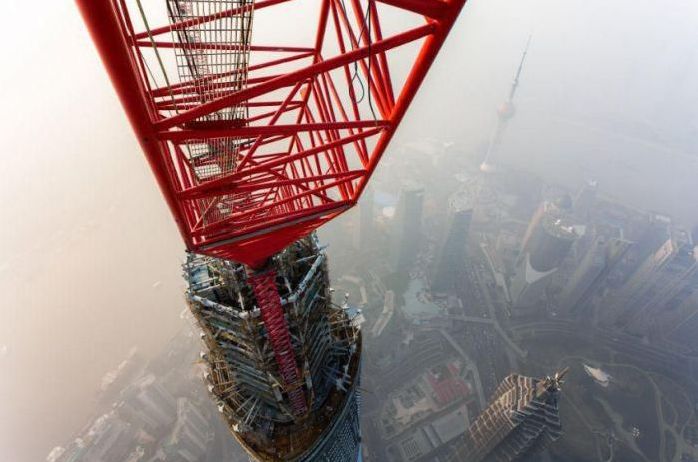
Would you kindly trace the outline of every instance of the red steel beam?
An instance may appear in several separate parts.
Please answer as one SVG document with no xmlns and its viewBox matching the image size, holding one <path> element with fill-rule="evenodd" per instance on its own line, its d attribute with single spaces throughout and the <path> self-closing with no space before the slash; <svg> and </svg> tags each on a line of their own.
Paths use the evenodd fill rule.
<svg viewBox="0 0 698 462">
<path fill-rule="evenodd" d="M 201 104 L 198 108 L 186 111 L 157 123 L 163 129 L 173 127 L 182 123 L 241 103 L 247 100 L 275 90 L 298 81 L 314 77 L 321 73 L 329 71 L 362 59 L 369 55 L 369 47 L 365 46 L 335 57 L 320 61 L 307 67 L 284 75 L 260 84 L 239 91 L 231 95 L 222 97 L 210 102 Z M 434 32 L 435 26 L 432 22 L 396 35 L 373 44 L 371 48 L 371 53 L 377 53 L 401 46 L 429 35 Z"/>
<path fill-rule="evenodd" d="M 155 97 L 162 96 L 168 96 L 173 94 L 177 94 L 176 91 L 185 88 L 193 89 L 196 85 L 242 73 L 244 69 L 237 69 L 232 71 L 213 74 L 168 86 L 155 89 L 150 93 Z M 297 60 L 316 55 L 314 52 L 307 52 L 268 61 L 248 67 L 247 71 L 250 72 L 291 62 Z"/>
<path fill-rule="evenodd" d="M 318 0 L 313 43 L 293 43 L 293 36 L 285 36 L 287 43 L 256 44 L 252 33 L 252 44 L 195 42 L 187 44 L 187 50 L 215 50 L 222 53 L 249 50 L 256 64 L 182 80 L 171 74 L 161 87 L 153 73 L 168 72 L 152 58 L 181 51 L 178 34 L 166 39 L 163 34 L 190 29 L 245 12 L 290 5 L 290 0 L 261 0 L 237 8 L 167 24 L 157 24 L 157 19 L 147 21 L 154 26 L 148 31 L 135 32 L 129 20 L 134 14 L 124 0 L 76 0 L 115 88 L 188 249 L 260 266 L 267 257 L 354 205 L 376 167 L 466 0 Z M 383 36 L 381 15 L 389 6 L 420 17 L 423 24 Z M 404 45 L 420 40 L 420 51 L 407 76 L 402 75 L 397 86 L 386 54 L 398 56 Z M 359 102 L 354 86 L 361 82 L 370 96 Z M 233 108 L 235 116 L 221 117 L 215 113 Z M 247 85 L 235 91 L 238 76 L 242 76 Z M 269 69 L 267 77 L 249 74 L 260 69 Z M 268 14 L 255 19 L 255 23 L 275 17 Z M 380 120 L 373 120 L 372 105 L 380 114 Z"/>
<path fill-rule="evenodd" d="M 435 19 L 440 19 L 445 16 L 449 9 L 453 6 L 453 2 L 441 0 L 376 0 L 376 1 L 425 16 Z"/>
<path fill-rule="evenodd" d="M 225 18 L 237 15 L 244 11 L 257 10 L 283 3 L 291 0 L 261 0 L 249 5 L 244 6 L 217 13 L 190 19 L 179 22 L 175 24 L 165 26 L 138 33 L 133 37 L 137 40 L 148 38 L 151 36 L 155 36 L 174 31 L 179 30 Z M 80 4 L 84 2 L 87 3 L 87 0 L 76 0 Z"/>
<path fill-rule="evenodd" d="M 188 245 L 191 241 L 191 233 L 182 217 L 184 211 L 180 203 L 175 198 L 176 193 L 165 165 L 161 162 L 163 146 L 156 136 L 157 131 L 153 123 L 154 115 L 149 112 L 147 100 L 143 96 L 148 91 L 139 76 L 134 58 L 126 41 L 125 31 L 118 19 L 118 13 L 114 5 L 108 1 L 85 1 L 77 1 L 80 11 L 112 82 L 124 108 L 128 118 L 175 220 L 180 233 Z"/>
<path fill-rule="evenodd" d="M 252 45 L 246 48 L 242 46 L 234 44 L 228 45 L 213 43 L 206 43 L 202 42 L 189 44 L 184 44 L 177 42 L 151 41 L 138 41 L 134 44 L 139 47 L 149 47 L 170 49 L 177 48 L 183 48 L 201 50 L 241 51 L 248 49 L 251 51 L 278 52 L 307 53 L 313 53 L 315 49 L 304 47 L 280 46 L 272 46 Z"/>
<path fill-rule="evenodd" d="M 163 131 L 158 133 L 158 137 L 163 140 L 167 140 L 181 143 L 187 141 L 234 137 L 248 138 L 249 137 L 279 135 L 291 135 L 299 132 L 303 132 L 323 130 L 337 130 L 386 127 L 390 125 L 389 121 L 379 120 L 365 120 L 361 121 L 335 122 L 308 123 L 304 124 L 271 125 L 259 126 L 249 126 L 236 128 L 220 129 L 214 128 L 206 129 L 205 125 L 198 129 L 192 130 Z"/>
</svg>

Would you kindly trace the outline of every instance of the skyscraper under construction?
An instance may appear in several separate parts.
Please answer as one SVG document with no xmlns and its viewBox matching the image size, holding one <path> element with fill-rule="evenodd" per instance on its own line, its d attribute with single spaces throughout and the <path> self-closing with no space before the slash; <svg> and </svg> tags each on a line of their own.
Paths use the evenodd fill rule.
<svg viewBox="0 0 698 462">
<path fill-rule="evenodd" d="M 321 453 L 326 461 L 353 462 L 359 457 L 360 447 L 358 384 L 359 380 L 361 336 L 351 308 L 334 304 L 331 297 L 325 254 L 312 236 L 295 243 L 273 258 L 276 276 L 270 279 L 265 273 L 250 275 L 244 266 L 225 260 L 190 254 L 183 268 L 189 284 L 188 297 L 191 309 L 202 330 L 202 338 L 208 350 L 201 355 L 208 368 L 206 375 L 209 389 L 234 436 L 251 455 L 261 461 L 311 461 Z M 260 298 L 268 295 L 250 288 L 250 278 L 265 278 L 264 287 L 270 291 L 278 290 L 282 307 L 281 316 L 272 318 L 259 309 Z"/>
<path fill-rule="evenodd" d="M 350 308 L 332 303 L 325 257 L 312 232 L 356 204 L 466 0 L 429 1 L 391 0 L 384 3 L 403 18 L 384 36 L 380 26 L 384 6 L 373 0 L 340 1 L 238 0 L 162 0 L 154 3 L 137 0 L 78 0 L 78 5 L 189 253 L 184 267 L 191 309 L 202 330 L 209 387 L 231 431 L 254 461 L 310 461 L 353 462 L 361 458 L 358 414 L 361 335 Z M 396 79 L 386 55 L 389 51 L 407 72 Z M 315 34 L 306 34 L 310 23 L 315 23 Z M 407 233 L 402 251 L 414 235 Z M 416 54 L 412 43 L 421 43 Z M 357 98 L 356 83 L 363 89 Z"/>
<path fill-rule="evenodd" d="M 391 243 L 390 248 L 390 263 L 393 270 L 398 271 L 404 268 L 410 267 L 414 262 L 418 253 L 420 235 L 422 231 L 421 226 L 423 212 L 424 192 L 423 186 L 412 183 L 405 186 L 401 189 L 393 223 L 394 228 L 393 230 L 394 238 Z"/>
<path fill-rule="evenodd" d="M 562 433 L 558 408 L 558 399 L 562 380 L 568 368 L 551 376 L 539 379 L 513 374 L 506 377 L 496 389 L 489 405 L 471 425 L 464 438 L 457 446 L 451 456 L 451 461 L 474 462 L 509 462 L 531 460 L 530 457 L 542 451 L 551 443 L 558 439 Z"/>
<path fill-rule="evenodd" d="M 432 290 L 438 292 L 445 292 L 455 289 L 458 285 L 466 257 L 466 244 L 473 213 L 473 200 L 462 190 L 452 195 L 449 199 L 449 222 L 445 240 L 443 244 L 436 264 L 431 286 Z"/>
</svg>

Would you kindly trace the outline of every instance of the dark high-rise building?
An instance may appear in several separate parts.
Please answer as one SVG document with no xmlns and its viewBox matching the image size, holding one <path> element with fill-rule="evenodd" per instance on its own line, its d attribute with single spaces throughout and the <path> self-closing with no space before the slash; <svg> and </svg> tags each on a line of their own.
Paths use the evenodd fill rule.
<svg viewBox="0 0 698 462">
<path fill-rule="evenodd" d="M 558 406 L 559 393 L 562 380 L 568 369 L 551 376 L 539 379 L 513 374 L 506 377 L 497 388 L 488 406 L 471 425 L 462 441 L 457 444 L 450 458 L 451 462 L 509 462 L 531 460 L 530 457 L 541 452 L 562 435 Z"/>
<path fill-rule="evenodd" d="M 473 213 L 473 204 L 464 190 L 453 195 L 449 200 L 449 224 L 445 240 L 440 251 L 431 282 L 431 289 L 436 292 L 443 292 L 455 289 L 458 284 L 458 279 L 461 275 L 466 256 L 466 243 Z"/>
<path fill-rule="evenodd" d="M 414 263 L 419 248 L 421 237 L 421 227 L 424 193 L 424 189 L 420 186 L 414 185 L 410 185 L 401 190 L 394 218 L 392 231 L 390 252 L 391 264 L 394 271 L 404 270 Z"/>
<path fill-rule="evenodd" d="M 358 225 L 355 230 L 354 239 L 354 246 L 356 249 L 365 251 L 372 248 L 371 241 L 373 233 L 374 221 L 374 194 L 371 186 L 367 186 L 364 191 L 358 206 L 359 210 Z"/>
<path fill-rule="evenodd" d="M 560 307 L 562 311 L 575 314 L 582 313 L 587 313 L 594 300 L 601 296 L 606 284 L 607 277 L 621 259 L 632 243 L 622 238 L 622 233 L 617 229 L 613 232 L 603 232 L 597 228 L 595 231 L 590 244 L 579 264 L 569 279 L 560 297 Z"/>
<path fill-rule="evenodd" d="M 168 390 L 163 386 L 162 382 L 151 373 L 140 378 L 124 390 L 121 395 L 121 401 L 117 403 L 116 408 L 118 414 L 128 421 L 134 423 L 147 432 L 154 436 L 162 436 L 170 427 L 177 417 L 177 405 L 176 400 Z"/>
<path fill-rule="evenodd" d="M 673 229 L 670 237 L 657 251 L 650 255 L 618 292 L 614 298 L 613 310 L 609 313 L 613 318 L 613 324 L 635 335 L 659 334 L 654 329 L 660 327 L 665 316 L 674 312 L 690 297 L 698 285 L 698 251 L 689 233 L 680 229 Z"/>
<path fill-rule="evenodd" d="M 332 303 L 325 254 L 312 236 L 296 242 L 275 256 L 276 277 L 264 283 L 264 287 L 275 284 L 281 298 L 273 291 L 255 293 L 248 280 L 261 274 L 248 275 L 244 266 L 230 261 L 190 254 L 184 268 L 189 284 L 188 296 L 191 309 L 202 330 L 202 336 L 207 351 L 201 355 L 208 368 L 206 378 L 219 409 L 234 436 L 254 461 L 282 461 L 305 462 L 320 460 L 335 462 L 355 462 L 360 456 L 359 404 L 358 399 L 361 334 L 354 318 L 355 311 Z M 258 297 L 275 297 L 281 305 L 280 317 L 266 316 L 258 307 Z"/>
<path fill-rule="evenodd" d="M 634 231 L 633 235 L 628 238 L 634 242 L 632 246 L 625 255 L 619 265 L 619 272 L 615 287 L 617 289 L 621 287 L 632 278 L 635 274 L 646 261 L 652 255 L 670 238 L 671 221 L 669 217 L 653 214 L 648 214 L 642 222 L 635 225 L 638 229 L 636 231 L 632 229 L 628 229 L 629 233 Z"/>
<path fill-rule="evenodd" d="M 659 327 L 663 339 L 680 351 L 687 353 L 695 354 L 698 350 L 698 336 L 695 335 L 698 330 L 698 292 L 694 292 L 692 296 L 689 297 L 673 310 L 665 312 L 659 321 L 658 329 Z"/>
<path fill-rule="evenodd" d="M 566 203 L 545 201 L 534 214 L 524 237 L 515 275 L 512 281 L 510 291 L 514 308 L 528 308 L 535 307 L 544 296 L 552 274 L 559 268 L 578 236 L 569 216 Z"/>
</svg>

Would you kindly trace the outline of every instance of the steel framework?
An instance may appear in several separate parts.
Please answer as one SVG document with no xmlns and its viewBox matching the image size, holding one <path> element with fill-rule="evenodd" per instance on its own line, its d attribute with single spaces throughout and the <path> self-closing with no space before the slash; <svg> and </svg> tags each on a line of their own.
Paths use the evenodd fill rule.
<svg viewBox="0 0 698 462">
<path fill-rule="evenodd" d="M 311 7 L 317 11 L 315 40 L 308 44 L 258 44 L 251 40 L 250 27 L 254 14 L 256 27 L 269 16 L 281 24 L 287 12 L 302 0 L 230 0 L 228 9 L 205 9 L 205 1 L 168 0 L 168 18 L 150 15 L 140 0 L 76 0 L 136 134 L 187 246 L 193 252 L 241 262 L 261 269 L 268 257 L 354 205 L 372 174 L 466 0 L 311 0 Z M 382 17 L 396 13 L 409 17 L 409 27 L 384 35 L 389 28 Z M 411 63 L 403 78 L 393 78 L 405 64 Z"/>
<path fill-rule="evenodd" d="M 205 380 L 222 416 L 235 438 L 256 462 L 308 462 L 313 461 L 356 462 L 360 444 L 359 414 L 361 351 L 361 314 L 347 304 L 338 305 L 332 302 L 325 250 L 312 234 L 287 247 L 275 257 L 275 272 L 256 272 L 251 277 L 249 268 L 244 265 L 216 258 L 189 253 L 183 268 L 189 287 L 187 297 L 192 314 L 200 327 L 205 351 L 201 360 L 208 366 Z"/>
</svg>

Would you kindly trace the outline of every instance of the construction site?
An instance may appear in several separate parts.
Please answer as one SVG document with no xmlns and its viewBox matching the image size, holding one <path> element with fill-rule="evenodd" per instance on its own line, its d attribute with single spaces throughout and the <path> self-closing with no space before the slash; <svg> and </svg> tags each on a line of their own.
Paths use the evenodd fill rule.
<svg viewBox="0 0 698 462">
<path fill-rule="evenodd" d="M 354 462 L 362 459 L 359 419 L 361 352 L 360 313 L 346 303 L 333 302 L 325 253 L 313 231 L 356 204 L 465 1 L 357 0 L 290 1 L 286 0 L 170 0 L 155 2 L 105 0 L 98 2 L 78 1 L 81 12 L 186 245 L 187 259 L 183 267 L 190 309 L 201 331 L 207 386 L 232 434 L 253 460 Z M 412 62 L 407 73 L 393 71 L 387 51 L 410 50 L 400 62 Z M 313 37 L 287 19 L 317 24 Z M 409 20 L 380 22 L 389 11 Z M 404 45 L 420 44 L 417 52 Z"/>
<path fill-rule="evenodd" d="M 184 268 L 189 287 L 188 297 L 192 311 L 202 331 L 201 336 L 209 351 L 202 356 L 210 371 L 206 376 L 210 390 L 233 434 L 244 448 L 261 460 L 309 460 L 321 453 L 331 460 L 348 460 L 358 452 L 359 432 L 358 412 L 361 341 L 360 330 L 351 320 L 359 314 L 346 305 L 340 306 L 332 303 L 325 255 L 313 236 L 297 242 L 275 257 L 276 274 L 248 275 L 243 265 L 209 257 L 190 254 Z M 271 316 L 258 308 L 257 298 L 273 295 L 277 291 L 281 295 L 280 304 L 286 316 Z M 251 277 L 264 278 L 261 291 L 255 294 L 248 281 Z M 324 443 L 312 446 L 319 436 Z"/>
</svg>

